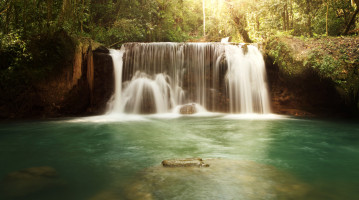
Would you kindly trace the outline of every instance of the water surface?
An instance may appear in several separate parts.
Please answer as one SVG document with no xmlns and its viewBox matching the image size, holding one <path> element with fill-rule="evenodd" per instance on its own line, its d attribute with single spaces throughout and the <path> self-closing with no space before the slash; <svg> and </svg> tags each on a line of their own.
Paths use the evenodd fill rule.
<svg viewBox="0 0 359 200">
<path fill-rule="evenodd" d="M 6 123 L 0 124 L 0 179 L 12 172 L 33 167 L 48 166 L 56 169 L 61 185 L 22 192 L 19 188 L 15 195 L 3 190 L 1 199 L 156 199 L 242 199 L 289 199 L 359 199 L 359 123 L 285 118 L 246 119 L 242 117 L 215 115 L 214 116 L 190 117 L 126 116 L 120 120 L 110 120 L 101 117 L 89 118 Z M 214 164 L 207 169 L 193 169 L 182 171 L 165 170 L 158 166 L 165 159 L 190 157 L 211 158 L 220 158 L 219 164 Z M 13 184 L 2 180 L 2 187 Z"/>
</svg>

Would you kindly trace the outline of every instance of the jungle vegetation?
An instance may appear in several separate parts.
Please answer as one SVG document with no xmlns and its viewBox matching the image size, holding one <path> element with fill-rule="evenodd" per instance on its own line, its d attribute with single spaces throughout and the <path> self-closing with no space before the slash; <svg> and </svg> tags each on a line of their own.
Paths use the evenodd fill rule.
<svg viewBox="0 0 359 200">
<path fill-rule="evenodd" d="M 5 90 L 9 98 L 24 91 L 32 83 L 45 78 L 51 73 L 55 73 L 73 59 L 74 48 L 81 39 L 86 39 L 98 42 L 109 48 L 119 48 L 124 42 L 141 42 L 164 41 L 168 42 L 203 41 L 218 41 L 222 38 L 231 36 L 232 42 L 263 42 L 274 36 L 297 36 L 304 39 L 311 38 L 336 37 L 346 35 L 352 35 L 356 36 L 359 31 L 358 15 L 359 9 L 359 0 L 0 0 L 0 92 L 4 94 Z"/>
</svg>

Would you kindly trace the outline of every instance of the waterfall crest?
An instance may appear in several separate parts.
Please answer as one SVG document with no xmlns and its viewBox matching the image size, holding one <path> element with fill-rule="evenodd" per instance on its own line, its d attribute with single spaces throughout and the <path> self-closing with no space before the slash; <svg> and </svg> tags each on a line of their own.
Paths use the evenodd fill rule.
<svg viewBox="0 0 359 200">
<path fill-rule="evenodd" d="M 197 104 L 209 111 L 237 113 L 271 113 L 267 88 L 265 67 L 262 55 L 256 46 L 244 44 L 212 43 L 125 43 L 120 50 L 110 50 L 115 70 L 115 92 L 109 103 L 108 113 L 165 113 L 170 112 L 180 105 L 192 103 Z"/>
</svg>

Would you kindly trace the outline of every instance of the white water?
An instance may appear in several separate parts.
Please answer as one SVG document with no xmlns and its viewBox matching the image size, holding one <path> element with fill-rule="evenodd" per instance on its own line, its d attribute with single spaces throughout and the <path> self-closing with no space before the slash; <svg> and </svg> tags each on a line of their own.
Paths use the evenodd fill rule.
<svg viewBox="0 0 359 200">
<path fill-rule="evenodd" d="M 238 46 L 228 45 L 225 48 L 228 65 L 228 70 L 226 78 L 229 94 L 230 109 L 231 113 L 270 113 L 270 109 L 268 91 L 266 83 L 266 77 L 265 64 L 261 54 L 257 47 L 251 45 L 247 45 L 247 52 L 245 53 L 242 48 L 238 48 Z"/>
<path fill-rule="evenodd" d="M 221 43 L 229 43 L 229 37 L 225 37 L 227 38 L 222 38 L 221 41 Z"/>
<path fill-rule="evenodd" d="M 266 73 L 263 58 L 256 46 L 247 45 L 248 49 L 247 53 L 242 52 L 242 45 L 235 45 L 216 43 L 127 43 L 119 50 L 110 50 L 114 63 L 116 84 L 114 96 L 109 103 L 108 113 L 132 113 L 136 114 L 145 113 L 177 113 L 180 105 L 191 103 L 204 108 L 198 110 L 203 113 L 207 111 L 238 113 L 244 114 L 255 113 L 266 114 L 270 113 L 270 108 L 266 82 Z"/>
<path fill-rule="evenodd" d="M 168 111 L 173 103 L 174 100 L 172 99 L 173 93 L 169 84 L 166 80 L 169 77 L 164 74 L 158 74 L 153 77 L 151 77 L 144 73 L 139 71 L 138 70 L 130 81 L 126 83 L 126 87 L 122 94 L 122 106 L 121 111 L 125 111 L 129 113 L 139 113 L 144 112 L 153 113 L 164 113 Z M 151 111 L 151 104 L 155 106 L 153 108 Z"/>
<path fill-rule="evenodd" d="M 115 113 L 122 112 L 122 100 L 122 75 L 123 69 L 122 71 L 123 63 L 123 55 L 125 51 L 123 47 L 122 46 L 121 50 L 116 50 L 112 49 L 110 50 L 110 54 L 112 58 L 114 66 L 115 84 L 115 91 L 113 96 L 108 107 L 108 113 Z"/>
</svg>

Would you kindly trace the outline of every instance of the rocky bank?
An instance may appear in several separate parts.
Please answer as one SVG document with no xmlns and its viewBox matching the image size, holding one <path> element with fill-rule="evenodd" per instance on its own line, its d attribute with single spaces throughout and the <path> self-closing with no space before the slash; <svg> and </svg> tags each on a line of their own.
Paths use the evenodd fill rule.
<svg viewBox="0 0 359 200">
<path fill-rule="evenodd" d="M 340 38 L 318 38 L 306 39 L 291 37 L 273 37 L 268 40 L 264 47 L 265 57 L 273 112 L 280 114 L 286 114 L 300 116 L 341 117 L 349 117 L 357 115 L 359 107 L 359 103 L 358 99 L 359 93 L 359 39 L 354 37 Z"/>
</svg>

